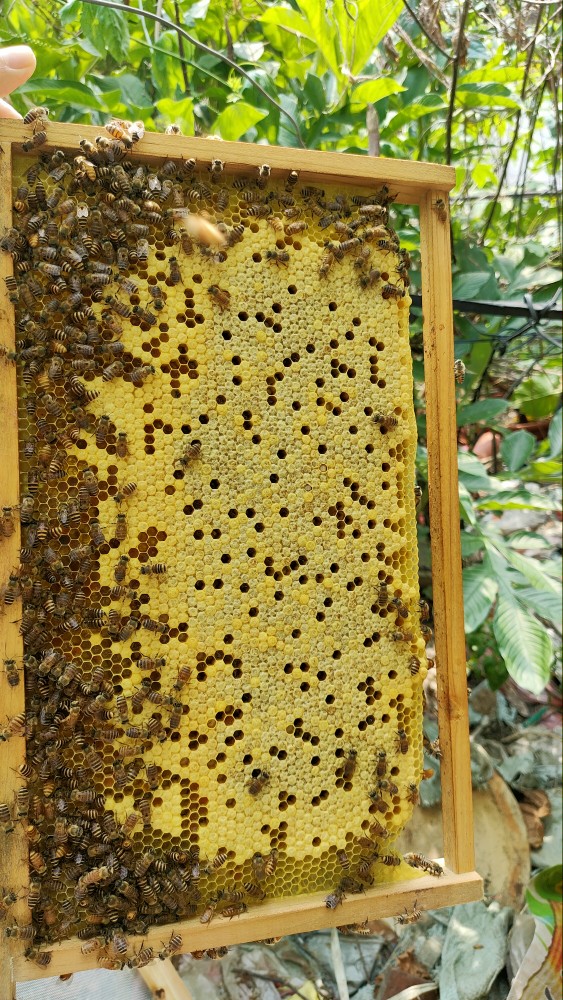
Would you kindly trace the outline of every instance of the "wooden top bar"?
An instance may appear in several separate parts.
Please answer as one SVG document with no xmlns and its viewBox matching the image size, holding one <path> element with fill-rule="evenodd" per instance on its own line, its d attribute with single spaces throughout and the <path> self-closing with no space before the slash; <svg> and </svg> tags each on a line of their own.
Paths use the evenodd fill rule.
<svg viewBox="0 0 563 1000">
<path fill-rule="evenodd" d="M 270 165 L 275 175 L 278 171 L 299 170 L 300 180 L 349 185 L 364 185 L 375 188 L 391 181 L 392 191 L 399 203 L 418 204 L 429 191 L 450 191 L 455 183 L 455 171 L 453 167 L 425 162 L 409 161 L 344 153 L 297 149 L 240 142 L 229 142 L 211 139 L 147 132 L 142 140 L 135 145 L 131 153 L 136 159 L 148 161 L 155 159 L 177 157 L 189 158 L 194 157 L 204 163 L 218 157 L 224 161 L 228 172 L 241 173 L 264 162 Z M 28 155 L 34 160 L 40 152 L 51 152 L 55 149 L 77 150 L 79 140 L 85 138 L 93 142 L 104 127 L 50 122 L 46 125 L 47 141 Z M 21 143 L 32 137 L 32 126 L 24 126 L 20 120 L 0 120 L 0 145 L 11 143 L 15 154 L 21 153 Z"/>
</svg>

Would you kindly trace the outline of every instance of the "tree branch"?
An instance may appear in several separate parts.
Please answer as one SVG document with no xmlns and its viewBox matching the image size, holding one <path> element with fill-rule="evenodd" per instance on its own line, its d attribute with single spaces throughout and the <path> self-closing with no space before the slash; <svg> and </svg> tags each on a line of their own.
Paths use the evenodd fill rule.
<svg viewBox="0 0 563 1000">
<path fill-rule="evenodd" d="M 291 122 L 296 137 L 301 147 L 306 148 L 297 122 L 291 114 L 287 111 L 258 83 L 252 77 L 247 71 L 224 54 L 208 46 L 168 19 L 144 10 L 130 7 L 125 4 L 116 2 L 112 0 L 80 0 L 81 3 L 87 3 L 117 10 L 154 21 L 179 34 L 197 48 L 209 55 L 221 60 L 238 73 L 246 78 L 266 100 Z"/>
<path fill-rule="evenodd" d="M 525 69 L 520 95 L 521 106 L 516 113 L 516 117 L 513 135 L 509 147 L 498 183 L 496 192 L 488 213 L 483 230 L 479 239 L 479 245 L 482 245 L 485 239 L 493 217 L 502 189 L 508 168 L 518 136 L 520 123 L 532 60 L 542 15 L 542 9 L 539 7 L 535 25 L 533 38 L 534 44 L 530 46 L 527 57 Z"/>
<path fill-rule="evenodd" d="M 446 123 L 446 164 L 451 164 L 451 152 L 452 130 L 458 75 L 462 52 L 465 25 L 470 5 L 470 0 L 464 0 L 464 4 L 460 16 L 457 31 L 457 38 L 456 53 L 454 59 L 448 113 Z"/>
<path fill-rule="evenodd" d="M 452 58 L 432 37 L 424 27 L 415 12 L 410 6 L 407 0 L 403 0 L 403 4 L 406 9 L 419 28 L 425 36 L 438 51 L 450 62 Z"/>
</svg>

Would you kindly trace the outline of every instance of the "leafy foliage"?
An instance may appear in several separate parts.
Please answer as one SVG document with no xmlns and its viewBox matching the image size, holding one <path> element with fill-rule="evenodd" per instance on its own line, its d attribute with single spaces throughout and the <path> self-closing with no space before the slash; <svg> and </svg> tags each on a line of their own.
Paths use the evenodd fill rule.
<svg viewBox="0 0 563 1000">
<path fill-rule="evenodd" d="M 215 134 L 222 138 L 283 145 L 310 148 L 452 163 L 458 173 L 452 212 L 454 294 L 457 298 L 522 301 L 525 294 L 535 297 L 529 320 L 472 314 L 456 316 L 456 355 L 465 361 L 468 379 L 459 394 L 460 485 L 467 623 L 472 666 L 497 686 L 508 672 L 522 685 L 538 692 L 549 677 L 557 628 L 558 572 L 530 530 L 507 538 L 499 529 L 499 518 L 507 511 L 546 511 L 558 506 L 554 486 L 561 476 L 560 337 L 556 326 L 533 312 L 553 298 L 561 278 L 561 207 L 558 189 L 561 141 L 558 123 L 561 51 L 557 2 L 517 5 L 498 0 L 461 5 L 437 0 L 334 0 L 328 4 L 315 0 L 140 0 L 137 5 L 103 6 L 104 0 L 2 0 L 0 43 L 30 42 L 38 59 L 37 73 L 13 98 L 22 114 L 35 103 L 47 104 L 56 120 L 101 124 L 111 116 L 143 120 L 148 128 L 159 129 L 174 121 L 188 134 Z M 413 348 L 420 438 L 419 472 L 425 485 L 425 432 L 420 333 L 415 322 Z M 398 214 L 397 230 L 413 259 L 412 286 L 417 292 L 416 214 L 408 207 Z M 491 475 L 470 450 L 487 429 L 501 436 Z M 428 535 L 424 492 L 420 518 L 422 552 Z M 540 439 L 551 419 L 548 438 Z M 541 432 L 532 422 L 545 421 Z"/>
</svg>

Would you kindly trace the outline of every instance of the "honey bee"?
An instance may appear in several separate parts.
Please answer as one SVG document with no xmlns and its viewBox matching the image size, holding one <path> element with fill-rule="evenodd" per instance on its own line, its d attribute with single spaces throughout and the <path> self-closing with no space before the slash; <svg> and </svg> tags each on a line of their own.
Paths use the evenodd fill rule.
<svg viewBox="0 0 563 1000">
<path fill-rule="evenodd" d="M 404 855 L 404 859 L 407 864 L 412 867 L 417 868 L 437 877 L 439 877 L 444 874 L 444 870 L 440 864 L 427 858 L 423 854 L 410 852 Z"/>
<path fill-rule="evenodd" d="M 39 875 L 44 875 L 47 871 L 47 867 L 43 856 L 38 851 L 32 850 L 29 853 L 29 862 L 34 871 Z"/>
<path fill-rule="evenodd" d="M 200 457 L 201 449 L 201 443 L 196 440 L 185 446 L 180 456 L 176 461 L 175 464 L 185 469 L 193 461 Z"/>
<path fill-rule="evenodd" d="M 150 564 L 140 566 L 140 571 L 142 575 L 164 575 L 167 571 L 167 566 L 163 563 L 148 563 Z"/>
<path fill-rule="evenodd" d="M 175 123 L 173 123 L 165 127 L 165 134 L 178 135 L 182 135 L 183 133 L 179 125 Z"/>
<path fill-rule="evenodd" d="M 368 795 L 371 800 L 373 804 L 379 812 L 383 814 L 387 812 L 388 807 L 386 802 L 381 796 L 379 789 L 374 789 L 370 791 L 369 790 Z"/>
<path fill-rule="evenodd" d="M 258 769 L 256 773 L 247 781 L 246 786 L 251 795 L 256 796 L 263 789 L 270 779 L 268 772 Z"/>
<path fill-rule="evenodd" d="M 387 281 L 383 286 L 381 294 L 382 294 L 382 298 L 386 300 L 391 299 L 398 299 L 403 298 L 405 293 L 404 289 L 400 289 L 395 285 Z"/>
<path fill-rule="evenodd" d="M 217 183 L 220 179 L 224 169 L 224 162 L 217 158 L 212 159 L 211 163 L 208 169 L 211 175 L 211 178 L 214 183 Z"/>
<path fill-rule="evenodd" d="M 0 802 L 0 825 L 3 827 L 4 833 L 13 833 L 14 829 L 14 825 L 12 819 L 12 815 L 10 811 L 10 808 L 7 802 Z"/>
<path fill-rule="evenodd" d="M 404 755 L 408 753 L 409 746 L 409 742 L 406 733 L 404 729 L 398 729 L 395 742 L 395 747 L 396 751 Z"/>
<path fill-rule="evenodd" d="M 88 955 L 92 954 L 100 949 L 104 944 L 104 939 L 100 937 L 94 937 L 85 941 L 81 946 L 81 953 L 84 955 Z"/>
<path fill-rule="evenodd" d="M 23 141 L 21 149 L 25 152 L 29 152 L 42 145 L 47 141 L 47 132 L 43 129 L 35 132 L 30 140 Z"/>
<path fill-rule="evenodd" d="M 2 890 L 2 893 L 0 897 L 0 919 L 5 917 L 9 909 L 18 899 L 17 894 L 10 890 Z"/>
<path fill-rule="evenodd" d="M 337 852 L 337 859 L 341 867 L 346 871 L 350 871 L 350 860 L 345 850 L 341 850 Z"/>
<path fill-rule="evenodd" d="M 330 909 L 336 909 L 338 905 L 342 904 L 343 900 L 346 898 L 343 890 L 339 884 L 334 891 L 325 897 L 325 906 Z"/>
<path fill-rule="evenodd" d="M 174 255 L 169 258 L 169 279 L 172 285 L 176 285 L 181 283 L 182 279 L 180 270 L 177 259 Z"/>
<path fill-rule="evenodd" d="M 34 128 L 44 126 L 49 115 L 49 110 L 45 107 L 32 107 L 26 114 L 23 119 L 23 124 L 34 124 Z"/>
<path fill-rule="evenodd" d="M 283 232 L 283 222 L 279 217 L 275 216 L 269 216 L 267 220 L 268 225 L 277 233 Z"/>
<path fill-rule="evenodd" d="M 117 583 L 122 583 L 125 578 L 129 561 L 129 557 L 125 555 L 121 555 L 116 566 L 114 570 L 114 578 Z"/>
<path fill-rule="evenodd" d="M 385 775 L 387 767 L 387 756 L 385 750 L 378 751 L 376 767 L 376 776 L 379 778 L 383 778 Z"/>
<path fill-rule="evenodd" d="M 380 223 L 385 222 L 387 215 L 387 210 L 380 205 L 374 204 L 364 204 L 359 207 L 360 215 L 374 221 L 374 220 Z"/>
<path fill-rule="evenodd" d="M 159 668 L 166 664 L 166 658 L 164 657 L 155 658 L 147 657 L 142 657 L 137 661 L 137 665 L 140 670 L 151 670 Z"/>
<path fill-rule="evenodd" d="M 406 796 L 408 802 L 414 805 L 418 805 L 420 801 L 420 797 L 417 785 L 414 783 L 409 783 Z"/>
<path fill-rule="evenodd" d="M 399 866 L 401 863 L 401 859 L 398 855 L 388 854 L 386 855 L 380 855 L 379 860 L 386 866 L 390 867 Z"/>
<path fill-rule="evenodd" d="M 454 374 L 456 383 L 461 384 L 464 382 L 466 372 L 465 365 L 463 361 L 457 358 L 454 363 Z"/>
<path fill-rule="evenodd" d="M 136 491 L 138 487 L 135 482 L 130 482 L 121 486 L 117 493 L 114 496 L 114 502 L 120 503 L 124 500 L 129 499 Z"/>
<path fill-rule="evenodd" d="M 397 427 L 399 422 L 394 413 L 388 414 L 375 413 L 372 418 L 374 423 L 378 424 L 382 431 L 388 431 Z"/>
<path fill-rule="evenodd" d="M 236 903 L 223 908 L 220 915 L 226 918 L 233 919 L 233 917 L 238 916 L 248 911 L 247 905 L 244 901 L 240 901 Z"/>
<path fill-rule="evenodd" d="M 355 771 L 357 764 L 357 751 L 353 749 L 349 749 L 344 762 L 342 774 L 345 781 L 350 781 Z"/>
<path fill-rule="evenodd" d="M 216 912 L 219 901 L 219 895 L 211 897 L 199 919 L 201 923 L 208 924 L 211 922 Z"/>
<path fill-rule="evenodd" d="M 87 180 L 94 182 L 96 179 L 96 169 L 93 163 L 84 156 L 81 155 L 74 158 L 75 170 L 75 176 L 78 181 Z"/>
<path fill-rule="evenodd" d="M 301 220 L 290 223 L 290 224 L 285 227 L 286 234 L 292 236 L 304 231 L 308 229 L 308 225 L 305 221 Z"/>
<path fill-rule="evenodd" d="M 377 269 L 373 268 L 366 274 L 360 275 L 360 283 L 361 287 L 365 289 L 373 287 L 381 278 L 381 272 Z"/>
<path fill-rule="evenodd" d="M 171 956 L 173 954 L 177 953 L 182 947 L 183 940 L 181 935 L 177 933 L 173 933 L 170 938 L 167 944 L 163 944 L 163 948 L 159 953 L 159 959 L 164 960 Z"/>
<path fill-rule="evenodd" d="M 90 521 L 90 526 L 89 528 L 90 532 L 91 544 L 96 548 L 103 546 L 106 542 L 103 531 L 97 518 L 95 518 Z"/>
<path fill-rule="evenodd" d="M 446 204 L 445 200 L 441 197 L 436 199 L 436 200 L 432 207 L 441 223 L 446 223 L 448 219 Z"/>
<path fill-rule="evenodd" d="M 274 872 L 277 866 L 278 857 L 278 853 L 277 849 L 273 848 L 268 855 L 265 860 L 264 868 L 266 877 L 270 877 Z"/>
<path fill-rule="evenodd" d="M 276 266 L 287 266 L 288 261 L 290 260 L 290 256 L 287 251 L 269 250 L 266 253 L 266 259 L 270 262 L 276 264 Z"/>
<path fill-rule="evenodd" d="M 142 968 L 151 962 L 154 956 L 154 952 L 153 948 L 147 946 L 140 949 L 133 958 L 129 959 L 126 965 L 130 968 Z"/>
<path fill-rule="evenodd" d="M 414 491 L 414 496 L 415 506 L 418 507 L 422 499 L 422 488 L 417 484 L 415 484 Z"/>
<path fill-rule="evenodd" d="M 189 681 L 191 674 L 191 670 L 189 666 L 183 665 L 179 669 L 176 681 L 173 687 L 176 690 L 181 691 L 185 685 Z"/>
<path fill-rule="evenodd" d="M 405 907 L 405 912 L 397 917 L 397 923 L 401 925 L 406 925 L 414 923 L 418 921 L 422 915 L 422 911 L 417 908 L 417 900 L 415 900 L 413 906 L 413 910 L 409 913 Z"/>
<path fill-rule="evenodd" d="M 37 931 L 36 927 L 31 924 L 22 926 L 16 924 L 6 927 L 5 932 L 5 936 L 9 938 L 10 937 L 16 938 L 20 940 L 33 940 L 36 935 Z"/>
<path fill-rule="evenodd" d="M 230 294 L 227 290 L 223 289 L 216 285 L 211 285 L 208 289 L 208 293 L 217 303 L 221 309 L 223 311 L 230 306 Z"/>
<path fill-rule="evenodd" d="M 410 673 L 414 676 L 418 674 L 420 670 L 421 663 L 419 658 L 413 655 L 409 660 L 409 665 L 408 663 Z"/>
<path fill-rule="evenodd" d="M 155 374 L 156 370 L 153 365 L 144 365 L 133 369 L 130 374 L 131 382 L 134 386 L 138 388 L 143 386 L 145 381 L 151 374 Z"/>
<path fill-rule="evenodd" d="M 4 665 L 6 672 L 9 685 L 14 687 L 20 684 L 20 673 L 17 667 L 15 659 L 4 659 Z"/>
</svg>

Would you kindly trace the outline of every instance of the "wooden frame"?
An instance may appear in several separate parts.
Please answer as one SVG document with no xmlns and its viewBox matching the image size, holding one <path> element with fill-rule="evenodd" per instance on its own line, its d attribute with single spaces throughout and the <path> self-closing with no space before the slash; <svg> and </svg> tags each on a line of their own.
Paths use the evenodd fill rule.
<svg viewBox="0 0 563 1000">
<path fill-rule="evenodd" d="M 300 179 L 377 187 L 391 182 L 398 203 L 419 205 L 422 266 L 423 319 L 428 446 L 429 493 L 439 724 L 442 755 L 442 804 L 445 874 L 440 880 L 429 876 L 368 890 L 365 895 L 347 898 L 335 912 L 326 909 L 323 893 L 264 903 L 234 920 L 202 925 L 198 919 L 152 928 L 143 941 L 157 950 L 174 930 L 183 934 L 183 950 L 201 949 L 396 915 L 416 902 L 422 910 L 480 899 L 483 881 L 474 870 L 470 756 L 469 751 L 460 535 L 459 531 L 449 219 L 447 215 L 448 193 L 454 185 L 454 168 L 434 164 L 269 147 L 266 154 L 273 173 L 299 168 Z M 24 957 L 25 942 L 2 939 L 0 946 L 0 1000 L 13 997 L 14 982 L 96 967 L 96 956 L 82 956 L 77 938 L 52 946 L 52 963 L 43 971 Z M 4 466 L 1 505 L 15 505 L 18 501 L 18 438 L 16 381 L 7 365 L 0 386 L 4 438 L 3 443 Z M 148 133 L 135 149 L 135 157 L 148 162 L 162 158 L 195 156 L 204 163 L 218 154 L 216 141 Z M 19 121 L 0 122 L 0 188 L 4 198 L 0 211 L 0 236 L 11 223 L 12 148 L 19 152 L 32 131 Z M 19 831 L 3 838 L 0 860 L 0 886 L 27 883 L 26 841 Z M 10 801 L 21 781 L 16 769 L 23 759 L 22 744 L 16 735 L 0 748 L 0 800 Z M 77 137 L 94 140 L 100 129 L 53 123 L 47 126 L 47 140 L 40 151 L 75 150 Z M 264 148 L 241 143 L 222 143 L 219 150 L 230 172 L 241 173 L 263 162 Z M 22 640 L 19 630 L 20 605 L 15 601 L 0 620 L 2 658 L 22 658 Z M 23 711 L 23 683 L 12 689 L 1 672 L 0 695 L 3 721 Z M 3 583 L 19 559 L 19 528 L 0 545 L 0 578 Z M 0 283 L 0 320 L 5 348 L 12 349 L 15 333 L 12 307 L 2 279 Z M 30 921 L 24 894 L 9 912 L 20 924 Z M 0 279 L 13 272 L 9 254 L 0 253 Z"/>
</svg>

